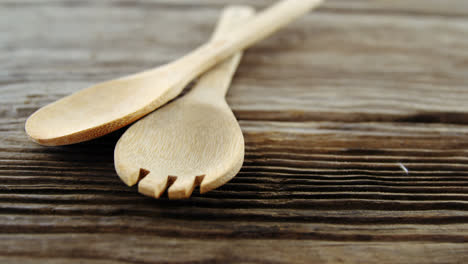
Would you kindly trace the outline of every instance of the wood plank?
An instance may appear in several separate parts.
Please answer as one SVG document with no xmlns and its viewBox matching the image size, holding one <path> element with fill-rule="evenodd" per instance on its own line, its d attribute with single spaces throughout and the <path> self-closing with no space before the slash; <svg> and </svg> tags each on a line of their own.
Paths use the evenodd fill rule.
<svg viewBox="0 0 468 264">
<path fill-rule="evenodd" d="M 116 235 L 89 234 L 75 235 L 22 235 L 20 241 L 17 235 L 2 235 L 0 242 L 0 252 L 9 263 L 21 263 L 25 259 L 31 258 L 55 261 L 59 263 L 80 263 L 89 261 L 113 261 L 112 263 L 222 263 L 230 262 L 245 263 L 353 263 L 406 263 L 438 263 L 442 262 L 453 263 L 463 263 L 467 260 L 466 255 L 466 246 L 461 244 L 413 243 L 392 243 L 354 244 L 339 242 L 331 242 L 303 241 L 299 242 L 292 240 L 237 240 L 207 239 L 203 240 L 193 239 L 170 239 L 151 236 L 133 235 L 120 236 Z M 399 252 L 399 256 L 395 257 L 395 252 Z M 44 245 L 41 247 L 34 246 L 38 244 Z M 421 259 L 422 254 L 427 257 Z"/>
<path fill-rule="evenodd" d="M 310 15 L 248 51 L 227 99 L 239 118 L 245 120 L 305 121 L 337 121 L 354 122 L 371 121 L 467 123 L 467 109 L 464 103 L 468 98 L 465 90 L 466 82 L 468 40 L 459 36 L 468 34 L 468 23 L 464 20 L 447 20 L 436 17 L 422 17 L 417 19 L 389 14 L 338 14 L 320 12 Z M 14 8 L 1 18 L 2 30 L 7 33 L 0 41 L 8 52 L 0 56 L 5 61 L 0 112 L 11 117 L 25 117 L 41 106 L 96 82 L 139 71 L 177 58 L 201 43 L 208 37 L 219 14 L 218 8 L 190 9 L 156 8 L 142 15 L 140 11 L 123 12 L 121 7 L 93 6 L 75 6 L 70 16 L 69 6 L 42 7 L 40 12 L 25 8 Z M 8 25 L 12 17 L 25 17 L 23 23 Z M 44 25 L 51 28 L 45 40 L 39 32 Z M 128 34 L 138 34 L 140 41 L 128 41 Z M 176 24 L 179 25 L 169 32 L 164 29 Z M 105 9 L 112 15 L 101 16 Z M 143 24 L 153 25 L 149 31 Z M 184 42 L 180 42 L 180 36 L 184 36 Z M 178 21 L 182 15 L 184 20 Z"/>
<path fill-rule="evenodd" d="M 320 11 L 344 13 L 351 12 L 373 12 L 396 13 L 404 15 L 429 15 L 453 17 L 468 15 L 467 3 L 463 0 L 447 0 L 442 2 L 437 0 L 388 1 L 358 0 L 348 1 L 350 0 L 326 0 Z M 71 7 L 88 6 L 115 6 L 127 8 L 152 8 L 164 6 L 164 7 L 181 9 L 186 8 L 222 7 L 229 4 L 233 4 L 231 0 L 160 0 L 156 1 L 142 0 L 104 0 L 97 2 L 93 1 L 73 0 L 62 1 L 58 0 L 37 0 L 33 1 L 29 0 L 1 0 L 0 4 L 8 7 L 48 5 L 49 6 L 67 6 Z M 272 0 L 258 0 L 254 2 L 245 0 L 237 0 L 234 4 L 240 4 L 252 5 L 256 7 L 262 8 L 274 2 Z"/>
<path fill-rule="evenodd" d="M 53 215 L 38 214 L 34 215 L 15 214 L 1 215 L 0 220 L 1 226 L 0 230 L 1 234 L 62 234 L 66 233 L 81 234 L 92 233 L 130 235 L 150 235 L 168 238 L 180 238 L 211 239 L 215 238 L 234 239 L 267 239 L 286 240 L 290 239 L 303 240 L 357 242 L 429 242 L 452 243 L 466 243 L 468 239 L 468 230 L 462 219 L 466 220 L 466 215 L 458 218 L 459 222 L 444 222 L 444 215 L 449 215 L 449 211 L 444 211 L 440 214 L 428 213 L 423 211 L 407 215 L 411 220 L 404 222 L 389 214 L 385 217 L 372 211 L 357 211 L 362 215 L 361 222 L 357 222 L 351 213 L 343 214 L 324 212 L 309 216 L 309 221 L 296 222 L 281 220 L 264 221 L 259 218 L 242 219 L 236 218 L 214 218 L 205 213 L 205 218 L 194 218 L 187 215 L 177 217 L 154 212 L 150 215 L 137 215 L 131 210 L 126 210 L 126 214 L 92 215 L 61 215 L 60 213 Z M 422 223 L 415 215 L 421 220 L 425 218 L 438 219 L 438 223 Z M 239 213 L 247 215 L 248 211 L 244 210 Z M 270 209 L 270 214 L 280 214 Z M 153 224 L 158 221 L 158 225 Z"/>
<path fill-rule="evenodd" d="M 408 124 L 368 123 L 353 124 L 325 122 L 304 122 L 298 123 L 242 121 L 247 149 L 245 165 L 241 173 L 231 182 L 216 191 L 203 196 L 195 194 L 192 200 L 184 202 L 165 201 L 157 204 L 138 195 L 135 189 L 129 189 L 120 183 L 112 167 L 112 150 L 120 132 L 88 143 L 69 147 L 43 148 L 27 141 L 23 132 L 16 132 L 22 121 L 12 121 L 14 128 L 8 132 L 1 132 L 3 148 L 0 152 L 0 179 L 3 183 L 0 193 L 0 206 L 6 214 L 85 215 L 105 216 L 120 213 L 147 217 L 164 214 L 174 218 L 204 219 L 215 216 L 219 219 L 255 219 L 259 221 L 314 222 L 337 221 L 336 217 L 321 218 L 311 213 L 319 210 L 321 215 L 328 211 L 345 210 L 369 210 L 377 212 L 368 218 L 360 216 L 344 218 L 346 222 L 359 224 L 365 222 L 430 224 L 451 223 L 464 223 L 467 206 L 467 189 L 466 145 L 468 129 L 461 125 L 433 124 Z M 417 211 L 446 210 L 453 213 L 420 217 L 415 213 L 411 218 L 408 213 Z M 393 211 L 393 217 L 382 215 L 381 219 L 376 216 L 388 210 Z M 187 208 L 198 208 L 187 214 Z"/>
</svg>

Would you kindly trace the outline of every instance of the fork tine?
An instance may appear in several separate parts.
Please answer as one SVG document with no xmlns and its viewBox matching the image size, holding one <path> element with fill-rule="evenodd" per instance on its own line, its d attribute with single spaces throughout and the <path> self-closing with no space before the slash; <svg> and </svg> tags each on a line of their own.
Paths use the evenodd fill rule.
<svg viewBox="0 0 468 264">
<path fill-rule="evenodd" d="M 164 173 L 158 174 L 152 171 L 141 180 L 138 185 L 138 189 L 141 194 L 152 197 L 157 198 L 158 198 L 163 194 L 166 189 L 168 185 L 169 179 L 168 175 Z"/>
<path fill-rule="evenodd" d="M 220 171 L 218 170 L 209 172 L 205 176 L 200 182 L 200 193 L 203 194 L 210 191 L 215 189 L 223 185 L 237 175 L 241 168 L 244 160 L 244 147 L 243 142 L 240 146 L 242 150 L 238 154 L 240 158 L 237 161 L 229 170 Z"/>
<path fill-rule="evenodd" d="M 142 175 L 142 170 L 137 167 L 131 166 L 116 166 L 116 170 L 118 175 L 123 182 L 128 186 L 132 186 L 138 183 L 138 181 L 145 175 Z"/>
<path fill-rule="evenodd" d="M 169 199 L 182 199 L 189 198 L 194 190 L 200 183 L 202 179 L 203 176 L 185 176 L 183 177 L 177 177 L 176 181 L 174 182 L 168 190 L 168 195 Z"/>
</svg>

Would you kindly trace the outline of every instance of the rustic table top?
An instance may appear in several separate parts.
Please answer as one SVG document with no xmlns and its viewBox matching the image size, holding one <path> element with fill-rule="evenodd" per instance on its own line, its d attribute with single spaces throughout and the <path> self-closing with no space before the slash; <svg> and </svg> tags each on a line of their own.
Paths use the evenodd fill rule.
<svg viewBox="0 0 468 264">
<path fill-rule="evenodd" d="M 88 143 L 65 147 L 42 147 L 29 141 L 23 129 L 25 119 L 39 107 L 94 83 L 136 72 L 171 61 L 203 43 L 210 35 L 224 5 L 248 3 L 252 1 L 206 0 L 104 0 L 100 1 L 20 0 L 0 0 L 0 263 L 311 263 L 468 263 L 468 190 L 468 1 L 414 0 L 410 1 L 330 0 L 322 7 L 247 51 L 228 95 L 228 100 L 241 124 L 246 140 L 245 164 L 238 176 L 221 188 L 205 195 L 195 193 L 191 199 L 183 201 L 155 200 L 139 195 L 136 189 L 121 184 L 113 168 L 113 148 L 123 130 Z M 253 4 L 259 9 L 275 1 L 261 0 Z"/>
</svg>

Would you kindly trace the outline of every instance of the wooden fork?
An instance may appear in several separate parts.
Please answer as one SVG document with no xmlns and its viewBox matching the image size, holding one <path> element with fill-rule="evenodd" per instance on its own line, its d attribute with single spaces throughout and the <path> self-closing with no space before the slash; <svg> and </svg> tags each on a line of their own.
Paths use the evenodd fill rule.
<svg viewBox="0 0 468 264">
<path fill-rule="evenodd" d="M 159 198 L 168 187 L 168 195 L 170 199 L 180 199 L 190 197 L 195 187 L 199 184 L 201 193 L 205 193 L 224 184 L 235 176 L 239 171 L 243 163 L 244 155 L 244 140 L 242 132 L 235 117 L 224 98 L 232 78 L 241 58 L 239 53 L 234 56 L 201 77 L 195 87 L 184 97 L 147 116 L 130 127 L 119 140 L 115 149 L 115 168 L 121 179 L 129 186 L 139 183 L 139 192 L 148 196 Z M 213 37 L 215 40 L 230 32 L 231 29 L 245 21 L 254 14 L 253 8 L 244 6 L 226 8 Z"/>
</svg>

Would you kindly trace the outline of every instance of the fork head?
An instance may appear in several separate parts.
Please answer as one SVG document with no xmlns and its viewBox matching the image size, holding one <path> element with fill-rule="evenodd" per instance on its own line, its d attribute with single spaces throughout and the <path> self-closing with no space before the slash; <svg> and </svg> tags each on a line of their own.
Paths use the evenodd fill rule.
<svg viewBox="0 0 468 264">
<path fill-rule="evenodd" d="M 233 114 L 226 104 L 210 104 L 192 100 L 189 96 L 172 103 L 142 119 L 127 130 L 118 142 L 114 153 L 116 170 L 121 179 L 129 186 L 138 184 L 139 192 L 145 195 L 159 198 L 167 188 L 169 199 L 181 199 L 190 197 L 196 186 L 200 186 L 200 192 L 205 193 L 221 186 L 234 177 L 241 168 L 244 157 L 244 139 L 240 128 Z"/>
</svg>

